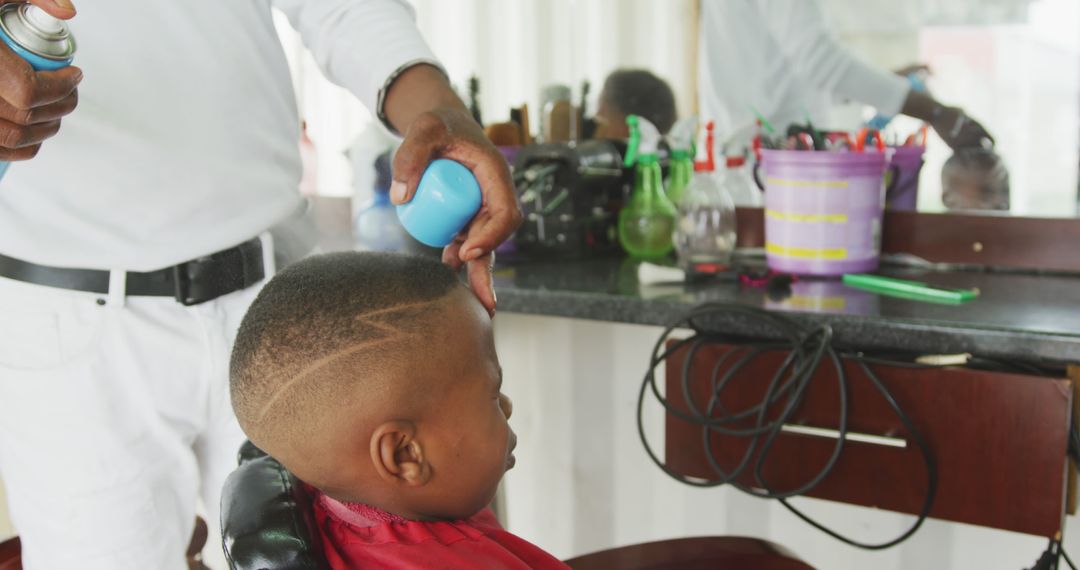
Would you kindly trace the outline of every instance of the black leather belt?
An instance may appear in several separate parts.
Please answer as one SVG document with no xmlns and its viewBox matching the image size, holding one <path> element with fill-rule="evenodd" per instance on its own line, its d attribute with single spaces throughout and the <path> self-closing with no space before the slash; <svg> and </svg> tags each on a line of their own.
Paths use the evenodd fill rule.
<svg viewBox="0 0 1080 570">
<path fill-rule="evenodd" d="M 126 296 L 152 296 L 173 297 L 180 303 L 187 306 L 199 304 L 248 287 L 261 281 L 265 276 L 261 241 L 257 237 L 234 247 L 167 268 L 149 272 L 126 272 Z M 0 254 L 0 276 L 38 285 L 102 294 L 109 294 L 110 271 L 42 266 Z"/>
</svg>

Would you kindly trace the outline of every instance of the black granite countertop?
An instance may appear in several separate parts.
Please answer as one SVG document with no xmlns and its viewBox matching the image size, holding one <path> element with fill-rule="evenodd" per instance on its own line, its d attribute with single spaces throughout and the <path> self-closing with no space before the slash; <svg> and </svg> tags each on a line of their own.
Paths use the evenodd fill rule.
<svg viewBox="0 0 1080 570">
<path fill-rule="evenodd" d="M 643 284 L 638 281 L 638 263 L 624 258 L 573 261 L 519 262 L 500 266 L 495 275 L 500 311 L 647 325 L 666 325 L 703 302 L 725 302 L 783 312 L 808 325 L 827 323 L 832 327 L 836 344 L 850 348 L 944 354 L 967 352 L 985 357 L 1018 359 L 1033 362 L 1080 363 L 1080 276 L 1059 276 L 966 271 L 937 271 L 902 269 L 883 269 L 880 274 L 922 281 L 942 287 L 979 289 L 979 298 L 962 305 L 944 305 L 883 296 L 847 287 L 838 281 L 803 279 L 793 284 L 787 296 L 768 296 L 764 288 L 754 288 L 734 281 L 693 284 L 675 283 Z M 776 335 L 756 318 L 733 316 L 720 318 L 715 325 L 726 334 L 750 338 L 770 338 Z"/>
</svg>

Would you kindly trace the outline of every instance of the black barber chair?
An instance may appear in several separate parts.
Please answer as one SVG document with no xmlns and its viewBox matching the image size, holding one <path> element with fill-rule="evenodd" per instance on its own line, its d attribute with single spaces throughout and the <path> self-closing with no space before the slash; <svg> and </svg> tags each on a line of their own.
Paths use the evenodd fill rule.
<svg viewBox="0 0 1080 570">
<path fill-rule="evenodd" d="M 232 570 L 326 570 L 328 565 L 322 552 L 320 537 L 313 518 L 311 500 L 304 485 L 272 458 L 247 441 L 240 450 L 240 467 L 228 478 L 223 492 L 222 509 L 222 524 L 225 549 Z M 814 570 L 779 547 L 762 540 L 731 537 L 703 537 L 655 542 L 612 549 L 566 561 L 573 570 Z"/>
<path fill-rule="evenodd" d="M 21 559 L 21 545 L 18 537 L 15 537 L 0 543 L 0 570 L 22 570 Z"/>
<path fill-rule="evenodd" d="M 302 483 L 277 461 L 249 442 L 244 442 L 239 454 L 239 468 L 228 477 L 223 490 L 221 509 L 223 541 L 226 557 L 232 570 L 328 570 L 328 565 L 322 551 L 322 544 L 314 520 L 311 499 Z"/>
</svg>

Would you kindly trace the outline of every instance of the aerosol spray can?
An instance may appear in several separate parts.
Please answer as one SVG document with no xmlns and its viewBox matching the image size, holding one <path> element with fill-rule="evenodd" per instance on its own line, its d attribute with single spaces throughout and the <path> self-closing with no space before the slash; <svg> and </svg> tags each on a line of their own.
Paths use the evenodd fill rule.
<svg viewBox="0 0 1080 570">
<path fill-rule="evenodd" d="M 29 4 L 5 4 L 0 7 L 0 39 L 13 51 L 25 60 L 37 71 L 52 71 L 62 69 L 72 63 L 76 49 L 75 41 L 66 23 Z M 5 174 L 10 162 L 0 162 L 0 179 Z"/>
</svg>

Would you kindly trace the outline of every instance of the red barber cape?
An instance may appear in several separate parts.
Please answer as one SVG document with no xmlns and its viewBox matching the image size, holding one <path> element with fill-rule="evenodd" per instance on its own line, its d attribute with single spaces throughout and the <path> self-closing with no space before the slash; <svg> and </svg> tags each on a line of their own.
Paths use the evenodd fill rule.
<svg viewBox="0 0 1080 570">
<path fill-rule="evenodd" d="M 342 503 L 324 495 L 319 495 L 314 504 L 316 521 L 322 533 L 325 553 L 332 570 L 353 570 L 375 568 L 394 570 L 420 570 L 481 569 L 485 570 L 568 569 L 566 565 L 534 545 L 501 529 L 492 512 L 487 509 L 468 519 L 452 522 L 425 522 L 411 521 L 365 505 Z"/>
</svg>

